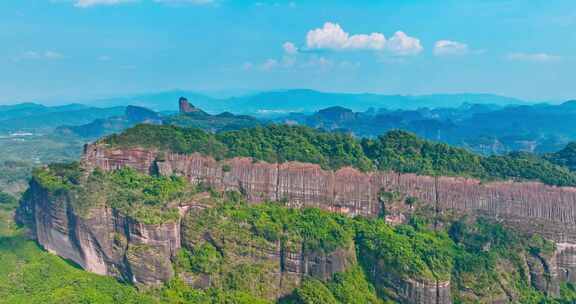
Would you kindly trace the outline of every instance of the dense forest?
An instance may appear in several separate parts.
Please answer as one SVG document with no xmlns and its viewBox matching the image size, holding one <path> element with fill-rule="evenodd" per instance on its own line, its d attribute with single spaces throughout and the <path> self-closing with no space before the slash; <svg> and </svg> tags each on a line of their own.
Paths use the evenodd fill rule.
<svg viewBox="0 0 576 304">
<path fill-rule="evenodd" d="M 563 166 L 566 164 L 552 157 L 542 157 L 527 153 L 512 153 L 505 155 L 488 157 L 475 154 L 464 149 L 421 139 L 411 133 L 398 130 L 391 131 L 374 139 L 358 139 L 349 134 L 336 132 L 327 132 L 300 126 L 272 125 L 225 132 L 211 133 L 198 129 L 167 126 L 139 125 L 120 134 L 107 137 L 101 143 L 119 146 L 132 146 L 155 147 L 179 153 L 188 153 L 197 152 L 213 156 L 218 159 L 240 156 L 252 157 L 257 160 L 272 162 L 299 161 L 318 164 L 327 169 L 336 169 L 346 166 L 353 166 L 363 171 L 378 170 L 392 170 L 400 172 L 430 175 L 464 176 L 485 179 L 537 180 L 551 185 L 566 186 L 576 185 L 576 173 Z"/>
</svg>

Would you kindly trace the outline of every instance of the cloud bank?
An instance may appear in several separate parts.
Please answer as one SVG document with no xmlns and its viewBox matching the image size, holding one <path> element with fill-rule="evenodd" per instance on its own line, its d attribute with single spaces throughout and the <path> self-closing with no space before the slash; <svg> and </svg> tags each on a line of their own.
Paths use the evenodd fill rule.
<svg viewBox="0 0 576 304">
<path fill-rule="evenodd" d="M 348 33 L 338 24 L 330 22 L 326 22 L 323 27 L 311 30 L 307 33 L 306 40 L 306 45 L 308 49 L 318 49 L 342 51 L 351 50 L 360 50 L 387 51 L 397 55 L 415 55 L 421 52 L 423 49 L 419 39 L 412 37 L 401 31 L 397 31 L 392 37 L 388 39 L 381 33 L 376 32 L 368 34 L 356 34 L 352 35 Z"/>
<path fill-rule="evenodd" d="M 74 4 L 75 7 L 84 8 L 92 7 L 100 5 L 115 5 L 133 2 L 135 2 L 135 0 L 76 0 Z"/>
<path fill-rule="evenodd" d="M 507 56 L 508 60 L 523 61 L 541 63 L 551 62 L 555 62 L 560 61 L 561 57 L 554 55 L 543 53 L 512 53 Z"/>
<path fill-rule="evenodd" d="M 470 50 L 467 44 L 455 41 L 445 40 L 440 40 L 435 43 L 433 53 L 437 56 L 463 55 L 467 54 Z"/>
</svg>

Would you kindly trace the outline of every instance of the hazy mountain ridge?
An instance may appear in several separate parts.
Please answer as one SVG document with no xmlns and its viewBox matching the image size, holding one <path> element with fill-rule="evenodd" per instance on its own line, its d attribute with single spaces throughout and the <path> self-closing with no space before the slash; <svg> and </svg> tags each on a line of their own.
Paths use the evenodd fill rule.
<svg viewBox="0 0 576 304">
<path fill-rule="evenodd" d="M 497 105 L 528 104 L 525 100 L 493 94 L 468 93 L 456 94 L 403 95 L 395 94 L 355 93 L 343 93 L 325 92 L 307 89 L 289 89 L 281 90 L 255 92 L 241 94 L 246 91 L 238 91 L 239 95 L 228 97 L 229 94 L 209 93 L 201 93 L 189 90 L 176 90 L 105 98 L 78 100 L 74 102 L 97 107 L 105 107 L 135 105 L 148 108 L 157 111 L 176 111 L 177 107 L 172 101 L 177 99 L 181 96 L 187 96 L 192 103 L 210 113 L 228 112 L 246 114 L 261 114 L 299 112 L 311 112 L 333 106 L 342 106 L 358 111 L 364 111 L 372 107 L 394 109 L 415 109 L 423 107 L 457 107 L 465 103 L 474 104 L 493 104 Z"/>
<path fill-rule="evenodd" d="M 358 136 L 374 137 L 393 129 L 402 129 L 411 131 L 426 138 L 461 146 L 486 154 L 499 154 L 513 151 L 542 152 L 556 151 L 564 147 L 568 142 L 576 140 L 576 131 L 573 127 L 573 123 L 576 119 L 576 109 L 572 100 L 559 105 L 538 104 L 534 105 L 513 105 L 505 106 L 474 104 L 466 104 L 453 108 L 420 108 L 416 110 L 401 110 L 373 109 L 363 112 L 355 112 L 345 107 L 330 107 L 311 114 L 294 113 L 275 120 L 282 123 L 303 124 L 311 127 L 351 132 Z"/>
</svg>

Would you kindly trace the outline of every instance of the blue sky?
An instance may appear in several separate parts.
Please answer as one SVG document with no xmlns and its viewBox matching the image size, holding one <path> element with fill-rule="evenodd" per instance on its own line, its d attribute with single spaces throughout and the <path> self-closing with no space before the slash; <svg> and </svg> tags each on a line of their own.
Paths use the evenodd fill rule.
<svg viewBox="0 0 576 304">
<path fill-rule="evenodd" d="M 339 92 L 372 92 L 390 94 L 410 94 L 476 92 L 493 93 L 535 100 L 559 100 L 576 98 L 576 87 L 573 80 L 576 69 L 576 6 L 572 0 L 488 0 L 300 1 L 166 0 L 2 0 L 0 4 L 0 103 L 39 100 L 70 100 L 174 89 L 213 91 L 236 89 L 261 90 L 293 88 L 306 88 Z"/>
</svg>

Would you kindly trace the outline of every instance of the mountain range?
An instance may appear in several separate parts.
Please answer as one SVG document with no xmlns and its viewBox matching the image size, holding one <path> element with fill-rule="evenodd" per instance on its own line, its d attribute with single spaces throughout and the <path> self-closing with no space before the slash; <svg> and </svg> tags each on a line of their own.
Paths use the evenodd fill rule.
<svg viewBox="0 0 576 304">
<path fill-rule="evenodd" d="M 109 98 L 79 100 L 75 102 L 98 107 L 107 107 L 132 105 L 149 108 L 158 112 L 167 111 L 176 111 L 178 107 L 172 102 L 181 96 L 185 96 L 196 106 L 201 108 L 210 113 L 230 112 L 240 114 L 263 115 L 285 114 L 292 112 L 313 112 L 327 107 L 338 106 L 349 108 L 355 111 L 364 111 L 370 108 L 403 109 L 415 109 L 425 107 L 433 108 L 442 107 L 457 107 L 465 103 L 476 104 L 491 104 L 503 106 L 514 104 L 526 104 L 530 102 L 520 99 L 491 94 L 441 94 L 419 95 L 388 95 L 368 93 L 337 93 L 323 92 L 306 89 L 291 89 L 287 90 L 265 91 L 232 96 L 210 93 L 205 94 L 187 90 L 176 90 Z"/>
</svg>

